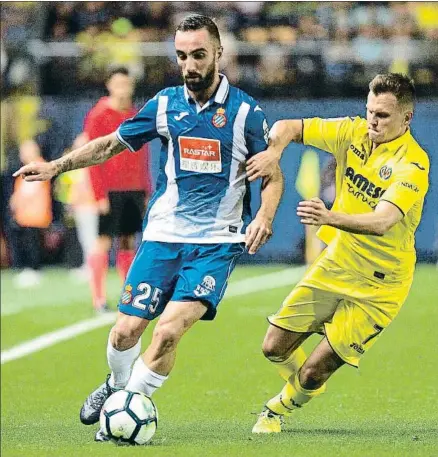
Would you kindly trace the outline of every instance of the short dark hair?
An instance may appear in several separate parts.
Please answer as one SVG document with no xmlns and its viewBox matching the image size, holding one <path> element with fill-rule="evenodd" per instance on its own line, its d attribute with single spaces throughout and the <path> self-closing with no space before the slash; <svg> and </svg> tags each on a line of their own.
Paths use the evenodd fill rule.
<svg viewBox="0 0 438 457">
<path fill-rule="evenodd" d="M 220 35 L 218 28 L 216 24 L 210 17 L 199 14 L 192 14 L 185 17 L 180 24 L 176 27 L 176 32 L 179 31 L 183 32 L 200 30 L 205 28 L 213 38 L 214 37 L 218 42 L 220 46 L 221 43 Z"/>
<path fill-rule="evenodd" d="M 369 85 L 369 89 L 376 95 L 384 93 L 392 93 L 396 98 L 399 103 L 403 105 L 415 103 L 415 96 L 416 92 L 415 88 L 414 81 L 405 74 L 395 73 L 390 73 L 386 74 L 380 74 L 374 77 Z"/>
<path fill-rule="evenodd" d="M 116 67 L 118 68 L 114 68 L 108 71 L 105 82 L 106 81 L 107 83 L 112 77 L 113 76 L 117 74 L 121 74 L 126 76 L 130 76 L 129 70 L 125 67 Z"/>
</svg>

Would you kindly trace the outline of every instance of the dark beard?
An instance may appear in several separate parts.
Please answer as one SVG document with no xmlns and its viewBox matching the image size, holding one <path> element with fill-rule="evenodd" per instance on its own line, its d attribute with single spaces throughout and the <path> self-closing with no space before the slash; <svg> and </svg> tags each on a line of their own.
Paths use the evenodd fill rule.
<svg viewBox="0 0 438 457">
<path fill-rule="evenodd" d="M 215 75 L 215 72 L 214 63 L 211 68 L 207 73 L 205 77 L 201 78 L 196 81 L 190 80 L 189 81 L 185 80 L 186 85 L 189 90 L 193 92 L 199 92 L 204 91 L 211 87 L 213 83 Z"/>
</svg>

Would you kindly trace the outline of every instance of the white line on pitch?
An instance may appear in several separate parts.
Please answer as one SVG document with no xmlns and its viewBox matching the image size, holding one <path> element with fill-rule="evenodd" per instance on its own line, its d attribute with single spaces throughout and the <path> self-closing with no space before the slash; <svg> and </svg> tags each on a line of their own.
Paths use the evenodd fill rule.
<svg viewBox="0 0 438 457">
<path fill-rule="evenodd" d="M 1 352 L 1 364 L 24 357 L 25 356 L 39 351 L 63 341 L 68 340 L 82 334 L 114 322 L 115 320 L 116 313 L 112 312 L 91 319 L 83 320 L 73 325 L 51 332 L 45 334 Z"/>
<path fill-rule="evenodd" d="M 116 313 L 109 313 L 94 318 L 81 321 L 73 325 L 45 334 L 1 352 L 1 364 L 9 362 L 26 356 L 52 346 L 60 342 L 68 340 L 80 335 L 115 322 Z M 225 295 L 225 299 L 277 288 L 293 284 L 299 281 L 305 271 L 305 267 L 296 267 L 245 279 L 230 284 Z"/>
</svg>

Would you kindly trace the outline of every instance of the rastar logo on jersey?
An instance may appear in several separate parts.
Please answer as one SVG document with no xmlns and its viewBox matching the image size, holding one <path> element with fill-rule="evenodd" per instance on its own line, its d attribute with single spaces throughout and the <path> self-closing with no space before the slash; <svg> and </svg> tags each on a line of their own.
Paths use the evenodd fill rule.
<svg viewBox="0 0 438 457">
<path fill-rule="evenodd" d="M 179 141 L 180 157 L 180 166 L 181 170 L 203 173 L 221 173 L 222 168 L 220 145 L 220 140 L 180 136 L 178 140 Z"/>
</svg>

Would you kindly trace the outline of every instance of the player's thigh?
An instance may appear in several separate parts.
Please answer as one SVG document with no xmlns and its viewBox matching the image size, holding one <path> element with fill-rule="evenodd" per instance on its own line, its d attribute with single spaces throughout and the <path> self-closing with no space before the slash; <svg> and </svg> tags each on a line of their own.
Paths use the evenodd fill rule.
<svg viewBox="0 0 438 457">
<path fill-rule="evenodd" d="M 198 321 L 203 317 L 207 310 L 207 306 L 202 301 L 189 301 L 185 302 L 177 301 L 169 301 L 160 317 L 154 330 L 154 337 L 158 335 L 164 336 L 164 338 L 170 339 L 176 342 Z"/>
<path fill-rule="evenodd" d="M 173 296 L 171 301 L 202 302 L 207 307 L 207 311 L 202 317 L 203 320 L 213 320 L 216 315 L 218 306 L 223 297 L 227 287 L 229 278 L 233 270 L 238 259 L 244 251 L 244 243 L 222 243 L 220 244 L 193 244 L 187 245 L 183 262 Z"/>
<path fill-rule="evenodd" d="M 298 285 L 292 291 L 286 298 L 277 313 L 268 317 L 268 320 L 272 325 L 291 332 L 302 333 L 309 333 L 322 332 L 324 327 L 324 323 L 330 320 L 335 311 L 340 299 L 339 295 L 313 287 Z"/>
<path fill-rule="evenodd" d="M 164 243 L 149 241 L 143 241 L 139 248 L 128 272 L 118 306 L 120 312 L 127 315 L 136 316 L 143 319 L 152 320 L 160 316 L 172 296 L 181 266 L 182 248 L 181 243 Z"/>
</svg>

